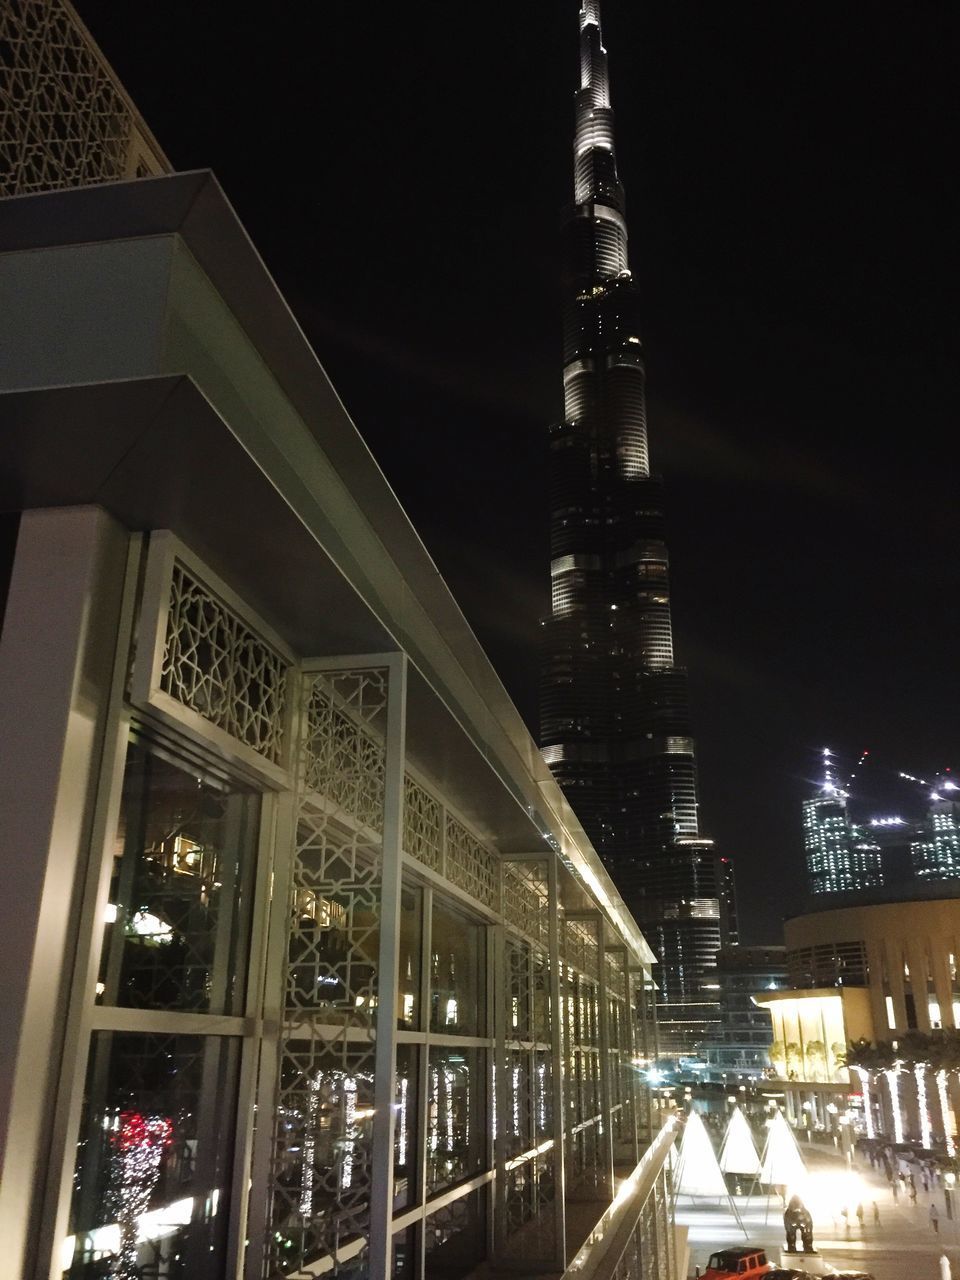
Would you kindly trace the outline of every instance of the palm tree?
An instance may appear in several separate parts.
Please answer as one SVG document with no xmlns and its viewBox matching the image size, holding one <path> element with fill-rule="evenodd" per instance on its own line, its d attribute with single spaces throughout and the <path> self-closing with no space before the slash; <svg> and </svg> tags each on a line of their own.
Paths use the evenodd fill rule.
<svg viewBox="0 0 960 1280">
<path fill-rule="evenodd" d="M 791 1072 L 795 1076 L 802 1067 L 802 1057 L 800 1045 L 795 1042 L 788 1042 L 785 1047 L 785 1054 L 788 1078 Z"/>
<path fill-rule="evenodd" d="M 823 1079 L 826 1059 L 826 1051 L 824 1042 L 819 1040 L 811 1040 L 805 1044 L 805 1057 L 807 1065 L 806 1078 L 817 1080 Z"/>
</svg>

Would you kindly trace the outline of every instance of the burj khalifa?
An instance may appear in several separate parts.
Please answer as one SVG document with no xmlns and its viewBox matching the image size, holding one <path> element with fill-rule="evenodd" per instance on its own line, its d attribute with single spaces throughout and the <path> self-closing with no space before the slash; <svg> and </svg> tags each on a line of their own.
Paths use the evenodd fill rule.
<svg viewBox="0 0 960 1280">
<path fill-rule="evenodd" d="M 549 466 L 551 610 L 542 627 L 541 740 L 543 755 L 662 963 L 658 972 L 661 1054 L 674 1057 L 692 1054 L 716 1031 L 719 1015 L 715 966 L 717 948 L 731 939 L 728 865 L 700 832 L 695 744 L 691 728 L 686 670 L 675 664 L 662 480 L 650 470 L 640 296 L 630 271 L 624 191 L 617 172 L 607 57 L 601 34 L 599 0 L 583 0 L 580 12 L 580 86 L 576 94 L 573 203 L 565 213 L 563 233 L 563 418 L 549 430 Z"/>
</svg>

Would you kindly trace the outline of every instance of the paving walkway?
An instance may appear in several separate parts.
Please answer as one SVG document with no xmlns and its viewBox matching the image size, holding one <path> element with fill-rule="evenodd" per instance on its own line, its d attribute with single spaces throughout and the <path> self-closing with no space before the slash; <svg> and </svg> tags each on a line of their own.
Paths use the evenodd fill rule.
<svg viewBox="0 0 960 1280">
<path fill-rule="evenodd" d="M 804 1144 L 801 1151 L 811 1173 L 823 1175 L 824 1200 L 815 1213 L 815 1245 L 828 1261 L 839 1269 L 857 1269 L 869 1272 L 877 1280 L 940 1280 L 939 1257 L 945 1251 L 951 1262 L 954 1278 L 960 1280 L 960 1222 L 947 1220 L 942 1188 L 934 1188 L 925 1197 L 920 1186 L 915 1206 L 903 1194 L 895 1202 L 882 1171 L 871 1170 L 869 1163 L 855 1167 L 864 1209 L 864 1224 L 861 1228 L 855 1215 L 856 1201 L 849 1206 L 848 1225 L 844 1226 L 843 1209 L 845 1166 L 843 1160 L 828 1148 Z M 694 1204 L 682 1199 L 677 1204 L 677 1221 L 690 1227 L 691 1269 L 697 1264 L 703 1269 L 710 1251 L 746 1243 L 728 1207 Z M 749 1243 L 767 1249 L 770 1260 L 777 1264 L 782 1243 L 782 1207 L 779 1201 L 735 1197 Z M 939 1234 L 934 1234 L 929 1217 L 930 1203 L 936 1204 L 939 1216 Z M 873 1223 L 873 1201 L 881 1214 L 879 1226 Z"/>
</svg>

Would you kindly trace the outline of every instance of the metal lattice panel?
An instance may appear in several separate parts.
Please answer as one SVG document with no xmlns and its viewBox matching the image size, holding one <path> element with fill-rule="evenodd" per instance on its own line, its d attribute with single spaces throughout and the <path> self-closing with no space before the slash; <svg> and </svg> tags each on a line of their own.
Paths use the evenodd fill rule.
<svg viewBox="0 0 960 1280">
<path fill-rule="evenodd" d="M 439 801 L 408 775 L 404 782 L 404 802 L 403 845 L 406 852 L 434 871 L 443 872 L 443 810 Z"/>
<path fill-rule="evenodd" d="M 304 779 L 304 792 L 321 796 L 344 811 L 346 815 L 372 830 L 379 830 L 383 824 L 384 751 L 382 739 L 371 727 L 384 713 L 386 706 L 386 672 L 372 670 L 316 680 L 308 700 Z"/>
<path fill-rule="evenodd" d="M 561 934 L 562 953 L 567 961 L 582 972 L 599 979 L 600 969 L 600 951 L 596 925 L 589 921 L 565 919 Z"/>
<path fill-rule="evenodd" d="M 286 690 L 288 663 L 183 565 L 176 561 L 173 567 L 160 686 L 162 691 L 276 765 L 283 757 Z"/>
<path fill-rule="evenodd" d="M 490 852 L 456 819 L 448 814 L 446 820 L 446 873 L 449 880 L 486 906 L 495 910 L 499 909 L 500 862 L 498 858 Z"/>
<path fill-rule="evenodd" d="M 116 77 L 69 5 L 59 0 L 4 0 L 0 13 L 0 196 L 77 186 L 171 171 L 169 166 L 124 93 Z"/>
<path fill-rule="evenodd" d="M 290 933 L 274 1143 L 268 1275 L 300 1276 L 321 1259 L 332 1259 L 341 1246 L 368 1234 L 372 1172 L 372 1120 L 374 1108 L 375 1027 L 382 882 L 383 755 L 378 723 L 386 708 L 387 672 L 378 669 L 313 676 L 304 689 L 306 732 L 298 778 L 298 834 L 290 897 Z"/>
<path fill-rule="evenodd" d="M 503 913 L 506 920 L 527 937 L 546 945 L 549 924 L 547 887 L 542 864 L 530 863 L 503 862 L 502 877 Z"/>
</svg>

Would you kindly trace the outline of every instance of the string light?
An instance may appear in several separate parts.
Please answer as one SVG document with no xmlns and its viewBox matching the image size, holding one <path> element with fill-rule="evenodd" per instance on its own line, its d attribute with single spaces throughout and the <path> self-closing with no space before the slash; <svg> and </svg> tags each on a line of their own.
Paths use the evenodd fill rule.
<svg viewBox="0 0 960 1280">
<path fill-rule="evenodd" d="M 114 1153 L 115 1189 L 120 1240 L 119 1250 L 111 1271 L 112 1280 L 139 1280 L 141 1273 L 138 1263 L 139 1220 L 147 1210 L 158 1179 L 164 1152 L 173 1143 L 174 1125 L 168 1117 L 128 1111 L 120 1113 L 118 1125 L 111 1137 Z"/>
</svg>

